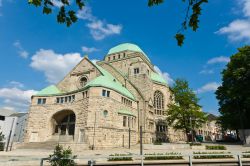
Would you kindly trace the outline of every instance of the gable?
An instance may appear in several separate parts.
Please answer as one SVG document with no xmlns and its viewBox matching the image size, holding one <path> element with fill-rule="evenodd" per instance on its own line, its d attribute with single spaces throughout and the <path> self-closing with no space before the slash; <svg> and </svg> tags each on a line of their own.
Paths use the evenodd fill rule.
<svg viewBox="0 0 250 166">
<path fill-rule="evenodd" d="M 95 78 L 101 75 L 101 73 L 95 65 L 86 57 L 85 57 L 63 78 L 63 80 L 58 83 L 57 86 L 62 92 L 68 92 L 80 89 L 82 88 L 81 80 L 83 77 L 87 79 L 87 82 L 89 82 Z"/>
</svg>

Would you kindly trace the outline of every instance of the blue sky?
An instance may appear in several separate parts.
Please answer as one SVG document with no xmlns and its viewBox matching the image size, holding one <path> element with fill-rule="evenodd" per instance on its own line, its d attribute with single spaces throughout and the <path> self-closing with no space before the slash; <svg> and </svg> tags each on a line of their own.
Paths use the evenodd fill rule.
<svg viewBox="0 0 250 166">
<path fill-rule="evenodd" d="M 61 79 L 84 55 L 88 54 L 90 59 L 102 59 L 111 47 L 124 42 L 130 42 L 139 45 L 144 51 L 155 65 L 159 68 L 162 75 L 171 83 L 172 80 L 178 78 L 184 78 L 188 80 L 192 89 L 196 91 L 204 111 L 218 114 L 218 105 L 214 93 L 215 89 L 221 84 L 221 77 L 220 73 L 228 61 L 231 55 L 237 52 L 237 48 L 249 44 L 250 38 L 250 0 L 226 0 L 218 0 L 214 1 L 212 0 L 207 4 L 203 6 L 202 15 L 200 19 L 200 27 L 197 32 L 185 31 L 186 39 L 183 47 L 178 47 L 173 37 L 180 26 L 181 22 L 184 17 L 184 6 L 181 2 L 176 2 L 166 1 L 163 5 L 157 6 L 151 8 L 147 7 L 147 1 L 135 1 L 131 0 L 123 1 L 110 0 L 102 1 L 88 1 L 88 6 L 84 10 L 78 12 L 79 21 L 69 28 L 56 22 L 56 18 L 55 14 L 47 16 L 42 14 L 42 9 L 29 5 L 26 1 L 0 0 L 0 49 L 1 63 L 0 67 L 1 71 L 0 84 L 0 109 L 14 109 L 17 111 L 27 111 L 30 96 L 46 86 L 54 83 Z"/>
</svg>

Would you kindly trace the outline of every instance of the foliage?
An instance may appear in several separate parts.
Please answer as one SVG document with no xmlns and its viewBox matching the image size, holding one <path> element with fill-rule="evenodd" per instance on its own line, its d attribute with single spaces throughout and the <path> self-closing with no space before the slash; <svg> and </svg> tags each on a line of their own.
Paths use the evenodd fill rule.
<svg viewBox="0 0 250 166">
<path fill-rule="evenodd" d="M 172 152 L 170 153 L 164 153 L 166 154 L 162 153 L 158 153 L 144 154 L 147 156 L 143 159 L 146 160 L 178 160 L 183 159 L 183 155 L 182 157 L 181 153 L 178 153 Z"/>
<path fill-rule="evenodd" d="M 221 123 L 223 129 L 229 129 L 234 130 L 246 128 L 250 128 L 250 122 L 247 117 L 250 117 L 250 86 L 250 46 L 244 46 L 246 47 L 239 48 L 237 53 L 231 56 L 230 61 L 225 68 L 222 73 L 222 85 L 218 88 L 216 92 L 216 96 L 219 101 L 219 111 L 221 115 L 219 118 L 219 122 Z"/>
<path fill-rule="evenodd" d="M 193 152 L 194 156 L 193 158 L 196 159 L 213 159 L 228 158 L 233 158 L 233 156 L 229 154 L 231 153 L 229 152 Z"/>
<path fill-rule="evenodd" d="M 188 145 L 192 146 L 201 146 L 203 145 L 199 142 L 193 142 Z"/>
<path fill-rule="evenodd" d="M 76 22 L 77 20 L 76 12 L 75 11 L 74 7 L 76 7 L 81 10 L 82 10 L 85 5 L 83 1 L 84 0 L 75 0 L 75 3 L 73 4 L 70 3 L 70 0 L 57 0 L 59 1 L 51 0 L 28 0 L 28 3 L 33 5 L 37 7 L 42 6 L 43 8 L 43 13 L 46 14 L 51 14 L 53 10 L 53 7 L 58 6 L 60 6 L 60 8 L 57 15 L 57 22 L 60 23 L 66 24 L 69 27 L 71 24 Z M 67 8 L 71 8 L 69 9 L 67 11 Z"/>
<path fill-rule="evenodd" d="M 5 146 L 4 142 L 2 142 L 4 139 L 4 134 L 3 136 L 2 132 L 0 132 L 0 151 L 3 151 L 4 149 L 4 144 Z"/>
<path fill-rule="evenodd" d="M 226 150 L 226 147 L 222 145 L 208 146 L 207 144 L 206 149 L 209 150 Z"/>
<path fill-rule="evenodd" d="M 62 146 L 58 144 L 55 148 L 53 154 L 49 156 L 49 162 L 51 165 L 52 166 L 74 166 L 77 164 L 74 161 L 74 160 L 76 157 L 76 155 L 72 155 L 72 150 L 68 147 L 67 149 L 63 149 L 63 146 Z"/>
<path fill-rule="evenodd" d="M 2 132 L 0 132 L 0 142 L 3 141 L 5 136 L 4 136 Z"/>
<path fill-rule="evenodd" d="M 53 7 L 57 6 L 60 7 L 60 8 L 57 14 L 57 22 L 65 24 L 66 24 L 68 28 L 70 26 L 77 21 L 76 11 L 76 7 L 78 10 L 82 10 L 85 5 L 85 4 L 84 0 L 77 0 L 73 1 L 76 3 L 73 3 L 69 0 L 28 0 L 29 4 L 31 4 L 37 7 L 43 7 L 43 13 L 46 14 L 51 14 L 53 11 Z M 175 36 L 178 45 L 181 46 L 183 43 L 185 38 L 183 34 L 181 32 L 187 29 L 188 27 L 195 31 L 198 29 L 200 20 L 199 19 L 199 18 L 201 14 L 201 5 L 208 2 L 208 0 L 182 0 L 182 2 L 184 2 L 186 6 L 185 16 L 184 20 L 181 25 L 181 28 L 180 28 Z M 148 6 L 150 7 L 161 4 L 165 1 L 161 0 L 148 0 Z"/>
<path fill-rule="evenodd" d="M 206 117 L 205 113 L 201 111 L 201 107 L 198 104 L 198 98 L 197 98 L 195 93 L 190 89 L 187 81 L 182 79 L 176 79 L 175 83 L 171 89 L 173 94 L 174 102 L 171 102 L 168 106 L 168 110 L 166 111 L 167 117 L 167 124 L 173 126 L 174 129 L 179 129 L 184 131 L 188 138 L 188 133 L 194 129 L 194 128 L 198 128 L 202 126 L 202 124 L 206 122 Z"/>
<path fill-rule="evenodd" d="M 128 154 L 116 154 L 118 153 L 109 155 L 108 161 L 132 161 L 132 156 L 131 156 Z"/>
<path fill-rule="evenodd" d="M 162 142 L 158 140 L 157 140 L 152 143 L 155 145 L 162 145 Z"/>
</svg>

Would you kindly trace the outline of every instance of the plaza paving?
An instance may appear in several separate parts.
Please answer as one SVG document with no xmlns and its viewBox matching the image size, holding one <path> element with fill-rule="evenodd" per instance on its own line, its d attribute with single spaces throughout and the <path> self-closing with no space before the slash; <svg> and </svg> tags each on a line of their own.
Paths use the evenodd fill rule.
<svg viewBox="0 0 250 166">
<path fill-rule="evenodd" d="M 17 149 L 12 151 L 6 152 L 0 152 L 0 166 L 17 165 L 21 166 L 26 165 L 32 165 L 32 166 L 41 164 L 40 163 L 40 159 L 48 157 L 48 155 L 53 153 L 53 150 L 37 149 Z M 139 148 L 140 149 L 139 145 L 135 145 L 137 146 L 132 146 L 131 149 L 125 148 L 117 148 L 105 150 L 83 150 L 85 151 L 75 153 L 79 159 L 75 161 L 79 163 L 85 163 L 91 158 L 97 161 L 98 162 L 105 162 L 107 161 L 106 157 L 111 154 L 117 153 L 122 154 L 131 154 L 138 155 L 140 152 Z M 202 150 L 190 149 L 189 145 L 184 143 L 180 143 L 178 144 L 171 144 L 155 145 L 147 144 L 143 145 L 143 150 L 144 154 L 149 153 L 155 153 L 176 152 L 180 153 L 183 155 L 188 155 L 193 153 L 193 151 L 205 151 L 207 150 Z M 250 147 L 244 147 L 241 145 L 225 145 L 227 148 L 226 152 L 230 152 L 233 154 L 239 153 L 247 151 L 250 151 Z M 189 157 L 185 156 L 184 158 L 186 159 Z M 206 145 L 212 145 L 210 144 L 203 144 Z M 211 150 L 209 151 L 213 151 L 215 150 Z"/>
</svg>

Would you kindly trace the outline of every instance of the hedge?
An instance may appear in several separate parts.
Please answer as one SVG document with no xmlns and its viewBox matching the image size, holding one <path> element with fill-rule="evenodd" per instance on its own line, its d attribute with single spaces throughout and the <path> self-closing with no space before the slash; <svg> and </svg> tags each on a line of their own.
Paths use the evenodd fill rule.
<svg viewBox="0 0 250 166">
<path fill-rule="evenodd" d="M 109 156 L 108 161 L 132 161 L 132 155 L 131 158 L 129 154 L 112 154 L 110 155 Z"/>
<path fill-rule="evenodd" d="M 208 146 L 207 144 L 206 149 L 209 150 L 226 150 L 226 147 L 222 145 Z"/>
<path fill-rule="evenodd" d="M 158 153 L 144 154 L 147 155 L 144 159 L 145 160 L 178 160 L 183 159 L 183 156 L 179 153 L 172 152 L 170 153 L 164 153 L 166 154 L 162 153 Z"/>
<path fill-rule="evenodd" d="M 224 153 L 226 152 L 194 152 L 192 153 L 196 155 L 192 157 L 195 159 L 213 159 L 228 158 L 233 158 L 232 154 L 231 156 L 230 153 L 231 152 Z M 207 155 L 208 154 L 210 155 Z M 222 155 L 223 154 L 225 155 Z"/>
</svg>

